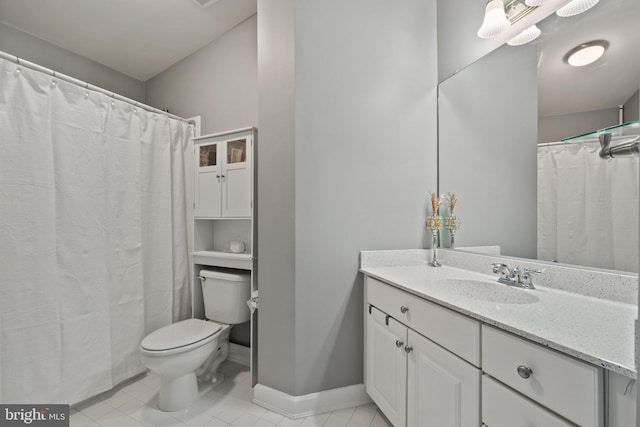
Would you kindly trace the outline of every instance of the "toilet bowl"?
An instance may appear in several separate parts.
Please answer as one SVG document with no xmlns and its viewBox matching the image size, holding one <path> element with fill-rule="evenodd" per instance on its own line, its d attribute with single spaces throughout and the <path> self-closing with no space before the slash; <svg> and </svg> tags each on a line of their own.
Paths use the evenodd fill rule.
<svg viewBox="0 0 640 427">
<path fill-rule="evenodd" d="M 223 376 L 217 370 L 219 366 L 227 357 L 229 350 L 229 335 L 232 325 L 249 321 L 250 313 L 246 302 L 250 296 L 250 280 L 248 274 L 236 274 L 225 272 L 201 270 L 199 277 L 202 281 L 205 315 L 210 320 L 190 319 L 180 321 L 156 330 L 143 339 L 140 348 L 141 361 L 149 369 L 159 374 L 161 380 L 158 405 L 159 409 L 166 411 L 176 411 L 187 407 L 214 386 L 223 381 Z"/>
<path fill-rule="evenodd" d="M 196 372 L 207 360 L 211 359 L 209 369 L 214 373 L 220 363 L 225 360 L 228 353 L 228 338 L 230 329 L 230 325 L 221 325 L 215 322 L 197 319 L 187 319 L 156 330 L 142 341 L 140 352 L 142 362 L 146 367 L 160 375 L 161 381 L 159 393 L 159 408 L 165 411 L 175 411 L 185 408 L 223 379 L 219 373 L 207 378 L 207 372 L 200 372 L 202 376 L 210 381 L 199 388 Z"/>
</svg>

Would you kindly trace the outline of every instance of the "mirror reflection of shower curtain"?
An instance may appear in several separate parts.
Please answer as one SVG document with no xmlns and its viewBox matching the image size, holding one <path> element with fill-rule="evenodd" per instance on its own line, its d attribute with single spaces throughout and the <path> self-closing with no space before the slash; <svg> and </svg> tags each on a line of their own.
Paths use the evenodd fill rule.
<svg viewBox="0 0 640 427">
<path fill-rule="evenodd" d="M 0 403 L 76 403 L 110 388 L 127 378 L 144 371 L 139 359 L 139 344 L 147 332 L 190 315 L 185 177 L 185 156 L 191 133 L 188 124 L 154 114 L 2 59 L 0 63 Z"/>
<path fill-rule="evenodd" d="M 604 160 L 597 156 L 600 148 L 598 143 L 538 146 L 538 260 L 554 260 L 565 263 L 638 273 L 639 195 L 639 159 L 634 157 Z"/>
</svg>

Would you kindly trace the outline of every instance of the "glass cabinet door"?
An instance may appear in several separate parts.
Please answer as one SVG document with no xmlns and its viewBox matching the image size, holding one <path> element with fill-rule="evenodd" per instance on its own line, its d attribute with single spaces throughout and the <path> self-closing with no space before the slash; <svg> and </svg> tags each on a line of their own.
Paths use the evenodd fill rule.
<svg viewBox="0 0 640 427">
<path fill-rule="evenodd" d="M 226 151 L 227 155 L 227 164 L 241 163 L 246 161 L 247 143 L 247 139 L 240 139 L 236 140 L 227 141 L 227 147 Z"/>
<path fill-rule="evenodd" d="M 221 203 L 222 167 L 221 169 L 222 157 L 220 152 L 223 145 L 220 143 L 211 143 L 197 146 L 196 151 L 198 166 L 196 169 L 195 184 L 195 216 L 202 218 L 216 218 L 222 215 Z"/>
<path fill-rule="evenodd" d="M 199 167 L 216 166 L 217 164 L 217 144 L 211 144 L 205 145 L 200 146 L 199 163 Z"/>
</svg>

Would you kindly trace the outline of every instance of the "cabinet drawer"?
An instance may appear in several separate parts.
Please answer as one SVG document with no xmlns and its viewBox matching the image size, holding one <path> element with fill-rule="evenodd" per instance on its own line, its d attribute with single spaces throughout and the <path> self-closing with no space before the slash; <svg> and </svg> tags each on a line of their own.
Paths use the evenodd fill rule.
<svg viewBox="0 0 640 427">
<path fill-rule="evenodd" d="M 374 306 L 457 355 L 478 367 L 480 363 L 480 323 L 463 315 L 459 314 L 372 278 L 366 276 L 367 298 L 367 303 Z"/>
<path fill-rule="evenodd" d="M 581 426 L 588 427 L 603 426 L 603 374 L 601 369 L 497 329 L 483 325 L 482 330 L 482 357 L 483 371 L 516 390 Z M 531 370 L 529 377 L 522 370 L 527 368 Z"/>
<path fill-rule="evenodd" d="M 483 374 L 482 381 L 482 416 L 483 426 L 490 427 L 512 427 L 516 426 L 539 427 L 571 427 L 575 425 L 568 423 L 549 411 L 487 376 Z"/>
</svg>

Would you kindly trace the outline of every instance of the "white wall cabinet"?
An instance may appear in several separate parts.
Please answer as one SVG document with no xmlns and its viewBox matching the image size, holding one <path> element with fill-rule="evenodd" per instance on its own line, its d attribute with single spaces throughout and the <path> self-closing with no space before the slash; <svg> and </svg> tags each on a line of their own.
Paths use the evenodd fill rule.
<svg viewBox="0 0 640 427">
<path fill-rule="evenodd" d="M 194 139 L 194 205 L 192 258 L 194 278 L 192 303 L 194 318 L 204 318 L 204 308 L 201 283 L 197 280 L 200 270 L 215 267 L 219 267 L 246 270 L 251 272 L 252 299 L 258 299 L 258 288 L 255 275 L 257 253 L 256 212 L 255 195 L 258 187 L 255 178 L 257 130 L 251 127 L 221 133 L 201 136 Z M 257 359 L 257 310 L 252 313 L 248 340 L 251 347 L 249 356 L 252 374 L 252 384 L 257 383 L 257 367 L 254 363 Z M 232 249 L 231 242 L 241 241 L 244 250 L 237 250 L 237 245 Z M 244 342 L 247 337 L 239 337 L 239 342 Z"/>
<path fill-rule="evenodd" d="M 376 307 L 387 304 L 395 298 L 382 297 L 385 292 L 379 282 L 375 282 L 368 292 L 366 318 L 365 386 L 368 394 L 395 427 L 479 426 L 480 422 L 480 370 Z M 400 313 L 408 314 L 411 308 L 405 304 L 398 307 Z M 456 314 L 450 313 L 455 320 Z"/>
<path fill-rule="evenodd" d="M 228 133 L 203 136 L 194 140 L 196 155 L 195 200 L 195 216 L 201 218 L 248 218 L 252 217 L 253 152 L 254 129 L 247 129 Z"/>
<path fill-rule="evenodd" d="M 193 255 L 195 264 L 202 265 L 252 270 L 256 254 L 256 241 L 255 194 L 257 187 L 255 179 L 255 146 L 257 139 L 257 132 L 255 128 L 246 128 L 222 133 L 202 136 L 194 139 L 194 239 Z M 230 244 L 235 241 L 243 242 L 244 250 L 232 252 Z M 256 291 L 255 281 L 252 282 Z"/>
</svg>

